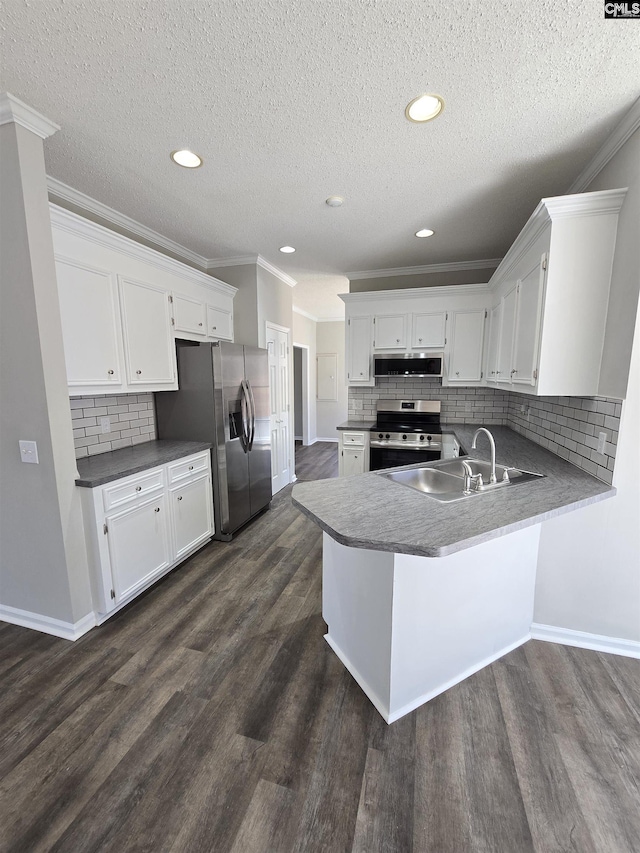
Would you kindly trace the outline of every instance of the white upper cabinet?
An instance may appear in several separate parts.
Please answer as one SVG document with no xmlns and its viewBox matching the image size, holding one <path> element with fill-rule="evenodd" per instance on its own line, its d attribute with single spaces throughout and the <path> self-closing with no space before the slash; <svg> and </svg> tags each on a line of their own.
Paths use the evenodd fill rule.
<svg viewBox="0 0 640 853">
<path fill-rule="evenodd" d="M 177 335 L 181 332 L 185 332 L 204 337 L 207 332 L 207 315 L 206 310 L 207 306 L 202 302 L 198 300 L 178 294 L 173 294 L 173 303 L 174 329 Z"/>
<path fill-rule="evenodd" d="M 121 357 L 119 343 L 118 302 L 116 280 L 114 274 L 80 263 L 59 257 L 55 260 L 68 382 L 70 389 L 90 385 L 104 388 L 102 393 L 108 393 L 109 388 L 116 390 L 121 389 Z"/>
<path fill-rule="evenodd" d="M 502 302 L 500 302 L 490 310 L 488 320 L 489 325 L 488 336 L 487 355 L 485 365 L 485 379 L 489 382 L 497 382 L 499 365 L 498 363 L 501 326 Z"/>
<path fill-rule="evenodd" d="M 427 313 L 416 313 L 412 315 L 412 332 L 411 347 L 414 349 L 436 348 L 443 349 L 446 341 L 446 312 L 431 312 Z"/>
<path fill-rule="evenodd" d="M 389 350 L 404 351 L 407 346 L 407 335 L 406 330 L 407 322 L 407 318 L 405 314 L 392 314 L 388 315 L 378 315 L 374 316 L 374 337 L 373 348 L 376 350 Z"/>
<path fill-rule="evenodd" d="M 596 396 L 598 391 L 618 216 L 626 191 L 622 189 L 557 197 L 542 200 L 492 277 L 493 309 L 500 305 L 500 316 L 492 314 L 498 325 L 497 375 L 492 375 L 496 336 L 491 326 L 485 380 L 520 392 L 550 396 Z"/>
<path fill-rule="evenodd" d="M 130 386 L 149 385 L 160 386 L 165 390 L 176 382 L 176 355 L 171 332 L 171 317 L 169 295 L 163 289 L 144 283 L 120 277 L 120 289 L 127 381 Z"/>
<path fill-rule="evenodd" d="M 347 384 L 374 385 L 374 380 L 371 368 L 372 331 L 372 320 L 370 315 L 349 316 L 345 325 L 346 331 L 346 352 Z"/>
<path fill-rule="evenodd" d="M 55 205 L 50 203 L 52 231 L 69 390 L 70 395 L 84 395 L 169 390 L 177 389 L 174 339 L 178 337 L 192 340 L 233 339 L 233 299 L 237 289 L 221 281 Z"/>
<path fill-rule="evenodd" d="M 451 334 L 451 346 L 449 360 L 448 378 L 450 383 L 472 383 L 479 382 L 482 378 L 482 363 L 486 310 L 478 311 L 452 311 Z"/>
<path fill-rule="evenodd" d="M 375 353 L 412 353 L 436 351 L 445 355 L 445 365 L 457 365 L 443 376 L 443 386 L 452 383 L 481 384 L 482 352 L 478 357 L 478 347 L 482 346 L 484 331 L 484 312 L 489 307 L 491 295 L 487 284 L 480 284 L 342 294 L 341 298 L 345 303 L 347 368 L 347 384 L 374 386 L 376 381 L 371 368 Z M 461 318 L 455 345 L 449 330 L 454 312 L 472 312 L 474 318 Z M 465 338 L 462 326 L 466 321 L 469 325 L 470 338 Z"/>
<path fill-rule="evenodd" d="M 207 333 L 209 337 L 222 340 L 228 340 L 233 341 L 233 315 L 231 310 L 227 310 L 207 305 Z"/>
</svg>

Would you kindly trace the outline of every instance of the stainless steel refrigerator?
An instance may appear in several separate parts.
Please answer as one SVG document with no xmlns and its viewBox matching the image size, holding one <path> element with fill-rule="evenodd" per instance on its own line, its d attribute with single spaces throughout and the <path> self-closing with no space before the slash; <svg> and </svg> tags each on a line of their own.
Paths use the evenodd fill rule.
<svg viewBox="0 0 640 853">
<path fill-rule="evenodd" d="M 179 391 L 155 393 L 158 438 L 208 441 L 212 443 L 212 465 L 214 502 L 215 538 L 228 541 L 239 528 L 269 505 L 272 497 L 270 437 L 270 412 L 267 350 L 225 342 L 199 343 L 177 340 L 176 344 L 179 384 Z"/>
</svg>

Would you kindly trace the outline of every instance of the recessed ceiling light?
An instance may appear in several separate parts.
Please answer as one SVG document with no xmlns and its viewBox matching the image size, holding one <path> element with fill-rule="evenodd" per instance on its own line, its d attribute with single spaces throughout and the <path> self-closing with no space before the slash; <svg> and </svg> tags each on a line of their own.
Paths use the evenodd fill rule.
<svg viewBox="0 0 640 853">
<path fill-rule="evenodd" d="M 408 120 L 417 123 L 425 122 L 433 119 L 439 115 L 444 108 L 444 100 L 438 95 L 428 94 L 424 94 L 412 100 L 407 106 L 405 110 L 405 114 Z"/>
<path fill-rule="evenodd" d="M 284 246 L 280 247 L 279 251 L 283 253 L 293 253 L 296 251 L 294 247 L 290 246 Z"/>
<path fill-rule="evenodd" d="M 202 158 L 198 155 L 186 149 L 173 151 L 170 156 L 175 163 L 186 168 L 197 168 L 201 166 L 203 162 Z"/>
<path fill-rule="evenodd" d="M 421 238 L 432 236 L 434 234 L 434 230 L 424 228 L 416 232 L 415 231 L 415 236 Z"/>
<path fill-rule="evenodd" d="M 331 196 L 326 199 L 326 205 L 333 207 L 338 207 L 342 205 L 344 200 L 341 196 Z"/>
</svg>

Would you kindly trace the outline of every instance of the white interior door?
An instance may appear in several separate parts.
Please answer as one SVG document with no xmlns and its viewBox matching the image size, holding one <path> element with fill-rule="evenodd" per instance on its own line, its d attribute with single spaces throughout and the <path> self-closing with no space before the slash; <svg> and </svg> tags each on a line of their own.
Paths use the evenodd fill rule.
<svg viewBox="0 0 640 853">
<path fill-rule="evenodd" d="M 268 353 L 270 396 L 270 417 L 272 484 L 272 494 L 275 494 L 291 482 L 291 478 L 290 375 L 290 361 L 289 330 L 267 324 L 266 329 L 266 340 Z"/>
</svg>

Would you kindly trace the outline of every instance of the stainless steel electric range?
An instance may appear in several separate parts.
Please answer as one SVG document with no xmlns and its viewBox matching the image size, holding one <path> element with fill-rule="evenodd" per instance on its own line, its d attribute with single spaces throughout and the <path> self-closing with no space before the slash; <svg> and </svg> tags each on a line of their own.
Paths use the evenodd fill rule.
<svg viewBox="0 0 640 853">
<path fill-rule="evenodd" d="M 442 435 L 440 421 L 441 401 L 405 400 L 380 400 L 377 404 L 377 419 L 370 436 L 370 470 L 377 470 L 416 463 L 437 460 L 442 457 Z"/>
</svg>

